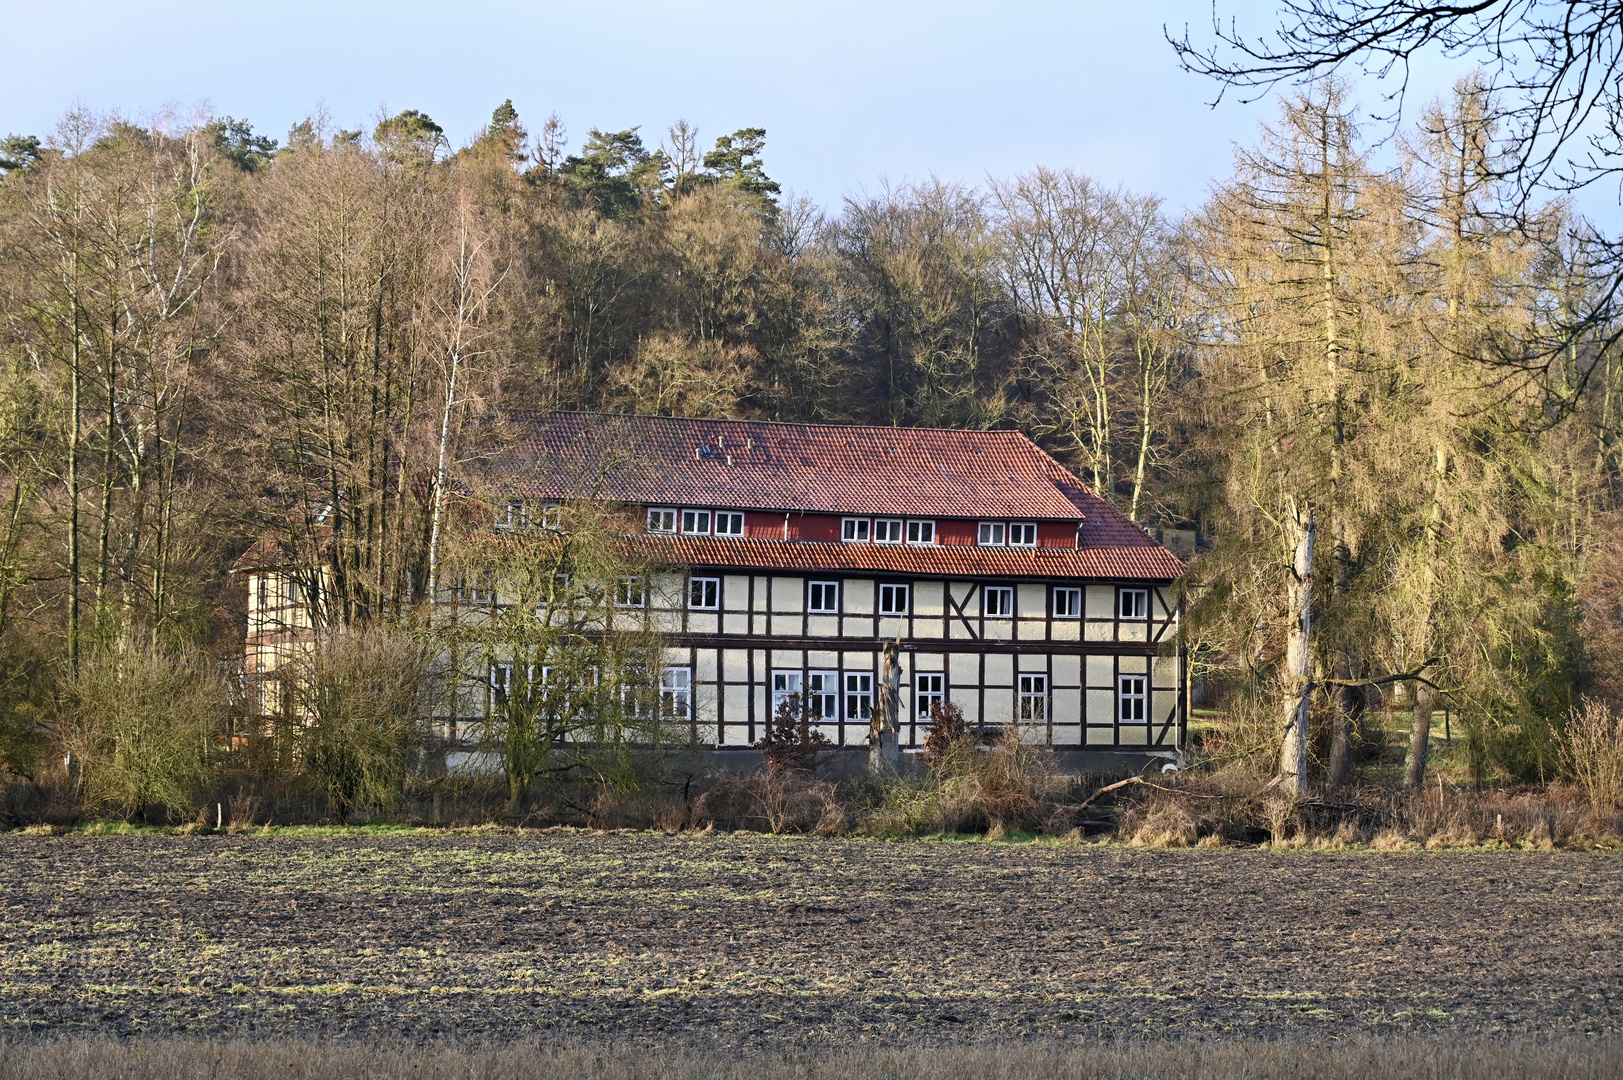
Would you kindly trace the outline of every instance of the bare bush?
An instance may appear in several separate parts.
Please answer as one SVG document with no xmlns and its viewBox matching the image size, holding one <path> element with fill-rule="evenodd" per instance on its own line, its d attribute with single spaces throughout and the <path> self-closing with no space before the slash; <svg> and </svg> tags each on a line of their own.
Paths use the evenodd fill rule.
<svg viewBox="0 0 1623 1080">
<path fill-rule="evenodd" d="M 1586 697 L 1580 705 L 1569 713 L 1561 741 L 1561 752 L 1564 765 L 1588 795 L 1594 812 L 1599 816 L 1623 808 L 1623 715 L 1618 715 L 1602 700 Z"/>
</svg>

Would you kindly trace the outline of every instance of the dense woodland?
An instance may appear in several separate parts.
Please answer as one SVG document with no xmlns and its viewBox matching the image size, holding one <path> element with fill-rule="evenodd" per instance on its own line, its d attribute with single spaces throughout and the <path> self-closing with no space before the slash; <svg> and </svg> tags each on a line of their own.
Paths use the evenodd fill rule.
<svg viewBox="0 0 1623 1080">
<path fill-rule="evenodd" d="M 108 671 L 136 652 L 170 674 L 142 684 L 155 701 L 211 692 L 228 702 L 244 607 L 228 568 L 255 538 L 270 535 L 330 573 L 321 616 L 335 632 L 399 621 L 435 584 L 435 513 L 502 443 L 511 411 L 566 408 L 833 423 L 1020 429 L 1051 451 L 1139 524 L 1198 531 L 1185 632 L 1200 675 L 1228 689 L 1229 752 L 1269 755 L 1292 782 L 1352 780 L 1370 709 L 1446 710 L 1478 781 L 1559 776 L 1563 727 L 1581 695 L 1623 693 L 1618 325 L 1592 316 L 1608 283 L 1591 229 L 1558 201 L 1511 215 L 1495 166 L 1499 134 L 1489 90 L 1469 78 L 1404 131 L 1377 168 L 1344 88 L 1325 80 L 1292 94 L 1199 210 L 1175 219 L 1157 198 L 1047 167 L 969 187 L 930 179 L 818 208 L 768 177 L 765 131 L 748 128 L 706 143 L 682 121 L 653 146 L 641 130 L 591 131 L 575 151 L 556 116 L 533 128 L 505 102 L 476 140 L 457 150 L 415 109 L 350 132 L 316 115 L 274 141 L 233 117 L 146 122 L 73 112 L 46 139 L 12 137 L 0 149 L 0 744 L 8 770 L 29 776 L 80 716 L 133 693 Z"/>
</svg>

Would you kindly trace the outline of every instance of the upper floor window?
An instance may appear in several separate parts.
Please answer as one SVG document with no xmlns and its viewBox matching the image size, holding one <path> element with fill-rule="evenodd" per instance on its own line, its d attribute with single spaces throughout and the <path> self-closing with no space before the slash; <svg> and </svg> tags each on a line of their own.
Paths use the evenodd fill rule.
<svg viewBox="0 0 1623 1080">
<path fill-rule="evenodd" d="M 563 522 L 563 508 L 561 504 L 552 503 L 544 506 L 542 511 L 541 522 L 543 528 L 551 530 L 561 530 Z"/>
<path fill-rule="evenodd" d="M 865 518 L 844 518 L 842 522 L 841 539 L 846 542 L 864 542 L 869 539 L 870 531 L 870 520 Z"/>
<path fill-rule="evenodd" d="M 979 523 L 978 542 L 980 546 L 1001 546 L 1005 545 L 1006 525 L 1002 522 L 984 521 Z"/>
<path fill-rule="evenodd" d="M 640 608 L 645 606 L 645 592 L 643 580 L 640 576 L 622 576 L 617 579 L 615 590 L 615 603 L 618 608 Z"/>
<path fill-rule="evenodd" d="M 1073 619 L 1081 617 L 1082 603 L 1082 589 L 1076 588 L 1056 587 L 1053 591 L 1053 616 L 1056 618 Z"/>
<path fill-rule="evenodd" d="M 472 572 L 464 572 L 457 575 L 453 584 L 453 598 L 459 603 L 482 605 L 492 603 L 495 595 L 494 584 L 494 572 L 488 568 Z"/>
<path fill-rule="evenodd" d="M 714 516 L 714 531 L 717 536 L 744 536 L 744 514 L 740 512 L 717 512 Z"/>
<path fill-rule="evenodd" d="M 882 615 L 906 615 L 909 610 L 910 586 L 905 584 L 881 584 L 879 591 L 879 610 Z"/>
<path fill-rule="evenodd" d="M 935 520 L 909 520 L 906 525 L 907 543 L 925 545 L 935 543 Z"/>
<path fill-rule="evenodd" d="M 1142 620 L 1148 618 L 1148 591 L 1144 589 L 1131 589 L 1126 588 L 1118 590 L 1118 615 L 1120 619 Z"/>
<path fill-rule="evenodd" d="M 904 523 L 902 519 L 894 519 L 880 518 L 873 521 L 873 538 L 875 543 L 894 544 L 899 544 L 903 542 L 903 536 Z"/>
<path fill-rule="evenodd" d="M 512 529 L 524 528 L 528 523 L 525 503 L 518 499 L 509 499 L 498 505 L 496 513 L 495 528 Z"/>
<path fill-rule="evenodd" d="M 658 533 L 674 533 L 677 529 L 677 511 L 673 509 L 659 508 L 647 510 L 647 528 L 649 532 Z"/>
<path fill-rule="evenodd" d="M 808 585 L 808 611 L 812 613 L 839 613 L 839 583 L 834 581 L 810 581 Z"/>
<path fill-rule="evenodd" d="M 1013 546 L 1037 546 L 1037 527 L 1035 523 L 1016 522 L 1009 525 L 1008 536 L 1008 545 Z"/>
<path fill-rule="evenodd" d="M 1013 587 L 987 587 L 984 591 L 984 614 L 988 617 L 1006 618 L 1012 616 L 1014 592 Z"/>
<path fill-rule="evenodd" d="M 683 510 L 681 514 L 681 533 L 690 534 L 709 535 L 711 528 L 711 513 L 706 510 Z"/>
<path fill-rule="evenodd" d="M 695 610 L 715 610 L 719 608 L 720 579 L 696 577 L 689 580 L 689 608 Z"/>
</svg>

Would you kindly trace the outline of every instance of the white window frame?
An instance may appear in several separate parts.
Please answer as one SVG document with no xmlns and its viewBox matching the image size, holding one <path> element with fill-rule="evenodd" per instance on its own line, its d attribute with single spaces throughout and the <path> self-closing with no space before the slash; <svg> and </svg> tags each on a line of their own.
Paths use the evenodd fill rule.
<svg viewBox="0 0 1623 1080">
<path fill-rule="evenodd" d="M 913 519 L 906 522 L 906 543 L 913 545 L 934 545 L 936 541 L 936 523 L 934 519 Z"/>
<path fill-rule="evenodd" d="M 489 684 L 488 707 L 493 712 L 505 702 L 512 690 L 515 669 L 513 663 L 491 663 L 489 667 L 488 680 Z"/>
<path fill-rule="evenodd" d="M 541 518 L 541 524 L 544 529 L 557 531 L 562 529 L 563 506 L 558 503 L 548 503 L 543 506 Z"/>
<path fill-rule="evenodd" d="M 1020 723 L 1032 725 L 1047 724 L 1049 715 L 1048 702 L 1048 679 L 1046 674 L 1021 673 L 1017 677 L 1017 688 L 1018 698 L 1016 715 Z"/>
<path fill-rule="evenodd" d="M 1053 617 L 1059 619 L 1080 619 L 1082 615 L 1083 590 L 1078 587 L 1054 587 L 1051 604 Z"/>
<path fill-rule="evenodd" d="M 811 614 L 838 614 L 840 610 L 840 581 L 810 580 L 807 587 L 807 611 Z"/>
<path fill-rule="evenodd" d="M 1007 523 L 999 521 L 980 521 L 978 527 L 977 540 L 978 546 L 1004 546 L 1006 541 Z"/>
<path fill-rule="evenodd" d="M 1007 545 L 1014 547 L 1033 547 L 1037 546 L 1038 533 L 1037 524 L 1029 522 L 1012 522 L 1008 524 L 1007 537 Z"/>
<path fill-rule="evenodd" d="M 689 579 L 688 598 L 688 609 L 698 611 L 713 611 L 720 609 L 721 579 L 717 577 L 693 577 Z M 709 603 L 703 602 L 707 592 L 709 596 Z"/>
<path fill-rule="evenodd" d="M 616 609 L 638 609 L 646 607 L 647 591 L 641 575 L 625 575 L 616 579 L 614 600 Z"/>
<path fill-rule="evenodd" d="M 708 510 L 700 509 L 683 509 L 680 514 L 680 530 L 683 535 L 711 535 L 712 512 Z"/>
<path fill-rule="evenodd" d="M 687 666 L 668 666 L 661 669 L 659 688 L 659 702 L 660 712 L 663 717 L 674 720 L 688 720 L 692 718 L 692 668 Z"/>
<path fill-rule="evenodd" d="M 848 517 L 842 519 L 841 528 L 841 541 L 849 543 L 867 543 L 871 534 L 871 520 L 866 518 L 856 518 Z"/>
<path fill-rule="evenodd" d="M 903 544 L 905 537 L 905 526 L 904 519 L 896 518 L 874 518 L 873 523 L 873 542 L 877 544 Z"/>
<path fill-rule="evenodd" d="M 771 672 L 772 683 L 771 688 L 771 715 L 774 719 L 783 702 L 792 695 L 800 694 L 804 702 L 804 673 L 799 669 L 776 669 Z"/>
<path fill-rule="evenodd" d="M 910 614 L 911 588 L 909 584 L 888 583 L 879 585 L 879 609 L 878 613 L 880 617 L 905 617 Z M 887 598 L 893 598 L 899 593 L 901 600 L 901 607 L 887 607 Z M 895 600 L 891 599 L 892 606 Z"/>
<path fill-rule="evenodd" d="M 648 508 L 646 520 L 648 532 L 660 534 L 673 534 L 677 532 L 679 518 L 677 509 L 672 508 Z"/>
<path fill-rule="evenodd" d="M 1118 722 L 1124 724 L 1148 724 L 1148 674 L 1119 674 L 1117 678 L 1117 712 Z"/>
<path fill-rule="evenodd" d="M 743 512 L 725 511 L 715 511 L 712 518 L 713 522 L 714 534 L 718 536 L 743 536 L 745 532 L 745 516 Z"/>
<path fill-rule="evenodd" d="M 947 701 L 945 674 L 940 672 L 920 672 L 915 674 L 914 683 L 914 716 L 918 722 L 927 723 L 931 721 L 930 704 L 935 701 Z"/>
<path fill-rule="evenodd" d="M 846 672 L 843 677 L 845 717 L 846 721 L 861 722 L 871 721 L 874 701 L 874 674 L 870 672 Z"/>
<path fill-rule="evenodd" d="M 1007 586 L 988 586 L 983 588 L 983 615 L 988 618 L 1013 618 L 1014 588 Z"/>
<path fill-rule="evenodd" d="M 1149 590 L 1145 588 L 1123 588 L 1117 590 L 1117 617 L 1125 621 L 1143 621 L 1149 618 Z"/>
<path fill-rule="evenodd" d="M 493 603 L 495 599 L 495 588 L 494 571 L 488 568 L 482 568 L 469 572 L 465 571 L 458 574 L 453 582 L 453 592 L 455 600 L 459 603 L 471 606 L 484 606 Z"/>
<path fill-rule="evenodd" d="M 521 499 L 506 499 L 501 503 L 495 523 L 495 529 L 522 529 L 528 526 L 528 520 L 525 502 Z"/>
<path fill-rule="evenodd" d="M 806 673 L 803 701 L 809 714 L 806 718 L 823 723 L 837 723 L 839 719 L 840 693 L 841 685 L 839 672 L 832 670 L 811 670 Z"/>
</svg>

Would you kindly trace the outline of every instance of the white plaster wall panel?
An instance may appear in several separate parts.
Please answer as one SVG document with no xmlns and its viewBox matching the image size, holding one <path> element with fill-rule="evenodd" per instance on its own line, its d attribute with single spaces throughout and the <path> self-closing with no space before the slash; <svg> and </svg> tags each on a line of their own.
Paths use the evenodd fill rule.
<svg viewBox="0 0 1623 1080">
<path fill-rule="evenodd" d="M 1058 641 L 1077 641 L 1081 639 L 1082 631 L 1082 623 L 1078 620 L 1055 620 L 1051 625 L 1052 639 Z"/>
<path fill-rule="evenodd" d="M 1055 724 L 1079 724 L 1084 720 L 1081 713 L 1082 701 L 1082 691 L 1075 689 L 1053 689 L 1051 693 L 1050 707 Z"/>
<path fill-rule="evenodd" d="M 1017 586 L 1016 610 L 1021 618 L 1043 620 L 1047 613 L 1047 604 L 1048 588 L 1043 584 L 1021 584 Z"/>
<path fill-rule="evenodd" d="M 728 682 L 747 682 L 749 674 L 748 665 L 748 650 L 728 649 L 722 651 L 723 678 Z"/>
<path fill-rule="evenodd" d="M 1136 725 L 1124 725 L 1120 728 L 1119 741 L 1122 746 L 1144 746 L 1148 744 L 1148 731 L 1147 727 Z"/>
<path fill-rule="evenodd" d="M 1079 725 L 1055 723 L 1052 728 L 1051 745 L 1058 747 L 1072 747 L 1081 745 L 1083 736 L 1083 730 Z"/>
<path fill-rule="evenodd" d="M 753 580 L 753 599 L 752 610 L 758 612 L 768 611 L 770 578 L 763 576 L 756 576 Z"/>
<path fill-rule="evenodd" d="M 724 688 L 723 702 L 725 706 L 723 736 L 724 745 L 749 744 L 747 721 L 749 713 L 750 687 L 740 685 L 730 685 Z"/>
<path fill-rule="evenodd" d="M 947 662 L 944 654 L 937 652 L 921 651 L 909 654 L 902 654 L 906 657 L 911 657 L 911 670 L 919 672 L 937 672 L 946 670 Z M 909 669 L 904 660 L 904 670 Z"/>
<path fill-rule="evenodd" d="M 811 650 L 806 653 L 806 661 L 809 668 L 815 670 L 831 670 L 839 667 L 838 654 L 830 650 Z"/>
<path fill-rule="evenodd" d="M 874 630 L 875 620 L 869 617 L 846 617 L 843 621 L 843 636 L 848 637 L 855 637 L 869 639 L 874 638 Z"/>
<path fill-rule="evenodd" d="M 774 669 L 797 669 L 802 668 L 805 654 L 802 650 L 775 649 L 770 652 L 770 666 Z"/>
<path fill-rule="evenodd" d="M 881 640 L 892 641 L 896 639 L 900 631 L 905 641 L 906 637 L 905 631 L 906 627 L 905 621 L 897 618 L 878 618 L 878 636 Z"/>
<path fill-rule="evenodd" d="M 939 619 L 944 613 L 943 590 L 943 583 L 936 581 L 919 581 L 914 584 L 914 614 L 919 617 Z"/>
<path fill-rule="evenodd" d="M 805 579 L 797 577 L 778 577 L 773 579 L 770 601 L 773 612 L 788 613 L 797 613 L 803 611 L 806 590 Z"/>
<path fill-rule="evenodd" d="M 1151 695 L 1152 710 L 1150 716 L 1157 723 L 1165 723 L 1176 718 L 1177 694 L 1175 690 L 1154 690 Z"/>
<path fill-rule="evenodd" d="M 728 634 L 743 635 L 749 633 L 750 621 L 750 615 L 739 613 L 728 613 L 723 617 L 722 626 L 722 632 Z"/>
<path fill-rule="evenodd" d="M 807 618 L 807 633 L 812 636 L 827 637 L 832 637 L 837 635 L 839 631 L 839 620 L 837 616 L 827 615 L 812 615 Z"/>
<path fill-rule="evenodd" d="M 1012 686 L 1014 681 L 1013 672 L 1013 657 L 1007 654 L 989 654 L 985 656 L 984 677 L 987 686 Z"/>
<path fill-rule="evenodd" d="M 966 626 L 963 621 L 954 616 L 949 623 L 950 637 L 957 640 L 974 640 L 976 636 L 971 626 Z"/>
<path fill-rule="evenodd" d="M 961 692 L 958 696 L 949 696 L 949 700 L 958 705 L 966 722 L 972 726 L 982 723 L 978 696 L 972 692 Z"/>
<path fill-rule="evenodd" d="M 1090 727 L 1086 731 L 1086 746 L 1109 746 L 1114 744 L 1114 730 L 1109 728 Z"/>
<path fill-rule="evenodd" d="M 1175 688 L 1177 684 L 1178 660 L 1174 655 L 1170 657 L 1156 657 L 1152 659 L 1151 669 L 1152 673 L 1152 685 L 1159 688 Z"/>
<path fill-rule="evenodd" d="M 1047 626 L 1043 621 L 1021 620 L 1016 623 L 1017 636 L 1020 640 L 1039 641 L 1046 639 L 1047 635 Z"/>
<path fill-rule="evenodd" d="M 723 610 L 734 611 L 747 610 L 749 595 L 749 577 L 742 575 L 728 575 L 723 578 L 722 595 Z"/>
<path fill-rule="evenodd" d="M 1148 664 L 1149 658 L 1141 655 L 1124 655 L 1119 658 L 1119 669 L 1122 673 L 1139 674 L 1146 674 L 1148 670 Z"/>
<path fill-rule="evenodd" d="M 865 579 L 848 579 L 842 582 L 843 602 L 843 609 L 847 614 L 858 615 L 870 615 L 874 613 L 875 595 L 874 581 Z"/>
<path fill-rule="evenodd" d="M 1149 629 L 1147 623 L 1140 621 L 1126 621 L 1119 624 L 1120 640 L 1127 642 L 1145 642 L 1149 640 Z"/>
<path fill-rule="evenodd" d="M 699 634 L 715 634 L 720 632 L 720 616 L 714 613 L 700 612 L 691 612 L 688 616 L 688 629 L 690 633 Z"/>
<path fill-rule="evenodd" d="M 1084 640 L 1091 641 L 1112 641 L 1114 636 L 1114 624 L 1109 622 L 1089 621 L 1085 626 Z"/>
<path fill-rule="evenodd" d="M 851 670 L 876 670 L 877 653 L 864 651 L 847 651 L 841 654 L 844 668 Z"/>
<path fill-rule="evenodd" d="M 1113 691 L 1115 687 L 1114 662 L 1112 656 L 1104 656 L 1094 655 L 1086 657 L 1086 685 L 1095 688 L 1107 688 Z"/>
<path fill-rule="evenodd" d="M 1054 655 L 1052 659 L 1052 676 L 1055 686 L 1076 686 L 1081 685 L 1081 667 L 1080 658 L 1074 655 Z"/>
<path fill-rule="evenodd" d="M 1089 689 L 1086 693 L 1087 711 L 1086 721 L 1091 724 L 1103 724 L 1114 723 L 1116 699 L 1114 690 Z"/>
<path fill-rule="evenodd" d="M 980 682 L 979 656 L 975 654 L 956 654 L 951 654 L 948 669 L 949 681 L 954 690 L 966 689 L 978 686 Z"/>
<path fill-rule="evenodd" d="M 1017 669 L 1022 672 L 1047 673 L 1049 657 L 1045 653 L 1037 652 L 1024 652 L 1016 653 Z"/>
<path fill-rule="evenodd" d="M 985 710 L 982 722 L 987 724 L 1010 725 L 1014 720 L 1014 698 L 1012 690 L 1006 688 L 994 689 L 988 688 L 984 696 Z"/>
<path fill-rule="evenodd" d="M 943 623 L 937 619 L 920 619 L 915 621 L 913 637 L 920 639 L 940 640 L 943 636 Z"/>
<path fill-rule="evenodd" d="M 1084 614 L 1091 619 L 1114 619 L 1116 592 L 1114 587 L 1091 585 L 1085 588 L 1085 603 Z"/>
<path fill-rule="evenodd" d="M 693 656 L 695 669 L 693 675 L 695 681 L 713 683 L 717 681 L 718 664 L 718 650 L 710 649 L 696 649 Z"/>
<path fill-rule="evenodd" d="M 983 639 L 990 641 L 1008 641 L 1013 639 L 1013 621 L 1009 619 L 988 619 L 984 621 Z"/>
</svg>

